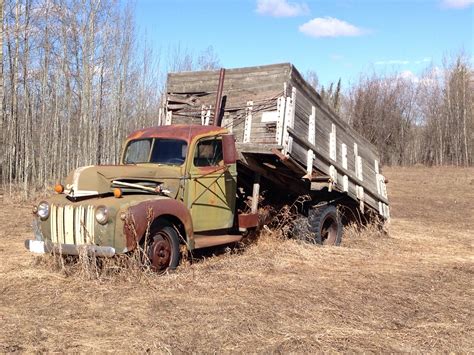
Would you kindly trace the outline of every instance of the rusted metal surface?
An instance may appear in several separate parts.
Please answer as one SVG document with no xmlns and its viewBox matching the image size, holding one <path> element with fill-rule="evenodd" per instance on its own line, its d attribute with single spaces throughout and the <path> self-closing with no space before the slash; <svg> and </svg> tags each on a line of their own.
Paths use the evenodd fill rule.
<svg viewBox="0 0 474 355">
<path fill-rule="evenodd" d="M 182 202 L 172 199 L 156 199 L 158 200 L 145 201 L 130 207 L 129 210 L 130 219 L 129 223 L 125 223 L 123 231 L 126 237 L 126 245 L 128 250 L 133 250 L 145 235 L 148 225 L 158 218 L 161 217 L 175 218 L 183 225 L 186 235 L 182 235 L 182 238 L 187 241 L 189 247 L 193 247 L 194 240 L 193 237 L 193 223 L 189 211 Z M 150 210 L 151 215 L 148 214 Z"/>
<path fill-rule="evenodd" d="M 104 194 L 113 192 L 112 185 L 112 181 L 116 180 L 125 179 L 132 181 L 140 181 L 144 180 L 148 181 L 165 182 L 176 191 L 178 181 L 181 175 L 180 167 L 176 166 L 169 166 L 125 165 L 117 165 L 115 166 L 91 166 L 78 168 L 69 175 L 65 180 L 65 188 L 64 193 L 71 197 L 78 197 L 89 196 Z"/>
<path fill-rule="evenodd" d="M 238 217 L 239 228 L 248 228 L 257 227 L 259 222 L 259 217 L 258 213 L 250 213 L 248 214 L 239 214 Z"/>
<path fill-rule="evenodd" d="M 222 134 L 228 131 L 224 128 L 212 126 L 190 125 L 182 125 L 157 126 L 135 131 L 128 136 L 126 140 L 135 139 L 158 138 L 169 138 L 180 139 L 184 140 L 189 144 L 197 136 L 203 135 L 218 134 Z"/>
<path fill-rule="evenodd" d="M 216 98 L 215 106 L 214 119 L 213 125 L 216 126 L 220 126 L 221 122 L 221 112 L 222 96 L 224 83 L 225 73 L 225 69 L 221 67 L 219 74 L 219 79 Z"/>
<path fill-rule="evenodd" d="M 225 134 L 227 135 L 222 135 L 222 144 L 223 152 L 224 164 L 227 165 L 233 164 L 237 161 L 238 157 L 238 153 L 236 149 L 235 140 L 235 139 L 234 135 L 230 134 Z"/>
<path fill-rule="evenodd" d="M 219 245 L 233 243 L 238 242 L 242 239 L 242 235 L 229 235 L 223 234 L 225 235 L 202 235 L 196 236 L 195 241 L 195 247 L 196 249 L 200 248 L 204 248 Z"/>
<path fill-rule="evenodd" d="M 223 159 L 212 166 L 194 166 L 195 150 L 200 139 L 219 138 L 228 132 L 225 128 L 210 126 L 175 125 L 149 128 L 132 133 L 128 139 L 172 138 L 186 140 L 189 146 L 186 156 L 186 162 L 179 166 L 163 166 L 159 164 L 144 163 L 129 165 L 81 167 L 72 172 L 65 180 L 65 189 L 63 193 L 52 196 L 48 201 L 52 212 L 49 219 L 39 221 L 39 229 L 46 240 L 52 241 L 53 231 L 61 231 L 61 243 L 74 243 L 78 245 L 85 242 L 78 239 L 76 224 L 80 227 L 84 224 L 87 228 L 87 235 L 97 236 L 96 240 L 89 241 L 101 247 L 112 248 L 118 254 L 133 250 L 141 241 L 150 226 L 159 218 L 164 218 L 176 227 L 183 241 L 189 249 L 194 249 L 194 232 L 231 228 L 234 222 L 237 174 L 235 161 L 232 156 L 229 164 L 224 164 Z M 169 244 L 164 240 L 159 240 L 150 246 L 154 252 L 150 259 L 156 264 L 154 268 L 159 269 L 159 265 L 169 263 Z M 102 225 L 96 221 L 94 210 L 99 205 L 106 206 L 111 218 Z M 141 181 L 151 184 L 155 182 L 168 191 L 166 196 L 155 192 L 156 188 L 138 185 Z M 238 237 L 229 237 L 224 230 L 221 238 L 214 238 L 209 243 L 225 243 Z M 120 198 L 113 197 L 114 183 L 124 188 L 124 192 Z M 230 135 L 228 141 L 231 155 L 236 152 Z M 83 224 L 81 219 L 88 220 Z M 88 212 L 82 212 L 86 207 Z"/>
<path fill-rule="evenodd" d="M 151 265 L 153 271 L 158 272 L 165 270 L 169 265 L 171 260 L 172 252 L 171 242 L 170 237 L 166 232 L 160 231 L 160 232 L 152 236 L 153 240 L 148 252 Z"/>
</svg>

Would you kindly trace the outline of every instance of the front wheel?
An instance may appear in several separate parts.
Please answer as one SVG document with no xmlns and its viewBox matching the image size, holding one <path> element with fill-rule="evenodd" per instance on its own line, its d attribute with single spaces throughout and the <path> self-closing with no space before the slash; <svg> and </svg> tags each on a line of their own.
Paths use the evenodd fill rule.
<svg viewBox="0 0 474 355">
<path fill-rule="evenodd" d="M 180 258 L 179 241 L 178 235 L 176 231 L 172 226 L 167 225 L 165 226 L 159 226 L 153 229 L 150 235 L 150 243 L 147 252 L 148 258 L 151 265 L 151 269 L 155 272 L 162 273 L 170 269 L 174 269 L 178 266 Z"/>
<path fill-rule="evenodd" d="M 342 237 L 342 223 L 340 213 L 334 205 L 327 205 L 322 207 L 317 207 L 309 212 L 308 220 L 311 230 L 314 234 L 315 242 L 322 245 L 340 245 Z"/>
</svg>

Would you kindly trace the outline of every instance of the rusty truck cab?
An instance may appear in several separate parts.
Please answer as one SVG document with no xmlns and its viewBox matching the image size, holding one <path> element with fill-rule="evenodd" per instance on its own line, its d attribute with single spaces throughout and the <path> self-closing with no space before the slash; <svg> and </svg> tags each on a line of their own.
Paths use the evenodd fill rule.
<svg viewBox="0 0 474 355">
<path fill-rule="evenodd" d="M 165 142 L 178 141 L 183 142 L 182 145 L 171 149 L 182 149 L 182 161 L 169 161 L 173 165 L 178 165 L 180 170 L 180 181 L 173 193 L 173 197 L 184 204 L 191 216 L 193 226 L 192 233 L 230 229 L 234 224 L 237 178 L 236 160 L 237 156 L 233 136 L 228 134 L 225 128 L 213 126 L 187 125 L 173 125 L 148 128 L 134 132 L 127 138 L 122 155 L 121 164 L 126 165 L 133 164 L 151 166 L 155 164 L 167 164 L 153 161 L 154 149 L 157 145 L 165 146 Z M 128 161 L 127 156 L 131 146 L 142 142 L 147 142 L 149 152 L 145 161 L 135 162 Z"/>
<path fill-rule="evenodd" d="M 229 234 L 229 230 L 235 230 L 237 175 L 235 142 L 224 128 L 212 126 L 173 125 L 148 128 L 134 132 L 126 139 L 119 166 L 91 166 L 79 168 L 72 172 L 56 190 L 57 194 L 42 202 L 35 208 L 36 222 L 36 241 L 28 240 L 25 244 L 30 251 L 43 253 L 55 250 L 67 255 L 78 255 L 82 250 L 102 256 L 111 256 L 132 251 L 139 246 L 146 249 L 153 268 L 160 271 L 178 265 L 181 244 L 185 245 L 189 250 L 241 240 L 241 235 Z"/>
</svg>

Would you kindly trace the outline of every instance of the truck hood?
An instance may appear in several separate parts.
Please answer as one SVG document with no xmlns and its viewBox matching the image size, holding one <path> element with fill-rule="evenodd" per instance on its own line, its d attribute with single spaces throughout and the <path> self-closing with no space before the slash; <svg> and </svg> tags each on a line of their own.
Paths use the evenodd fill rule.
<svg viewBox="0 0 474 355">
<path fill-rule="evenodd" d="M 76 198 L 82 197 L 99 195 L 112 192 L 112 182 L 116 180 L 137 183 L 151 182 L 162 183 L 169 183 L 172 185 L 177 185 L 181 174 L 180 167 L 176 166 L 161 166 L 154 164 L 145 164 L 143 165 L 121 165 L 99 166 L 87 166 L 78 168 L 71 173 L 66 179 L 65 184 L 65 192 L 68 196 Z"/>
</svg>

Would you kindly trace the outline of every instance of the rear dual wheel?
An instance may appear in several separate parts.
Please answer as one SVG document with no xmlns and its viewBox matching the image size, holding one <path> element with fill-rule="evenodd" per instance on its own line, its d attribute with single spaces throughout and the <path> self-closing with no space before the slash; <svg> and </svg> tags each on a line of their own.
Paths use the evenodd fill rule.
<svg viewBox="0 0 474 355">
<path fill-rule="evenodd" d="M 309 230 L 314 233 L 314 239 L 315 243 L 323 245 L 340 245 L 342 238 L 342 230 L 343 228 L 340 214 L 335 205 L 328 205 L 321 207 L 317 207 L 309 211 L 308 218 Z"/>
</svg>

